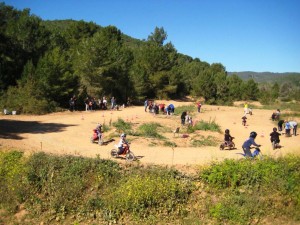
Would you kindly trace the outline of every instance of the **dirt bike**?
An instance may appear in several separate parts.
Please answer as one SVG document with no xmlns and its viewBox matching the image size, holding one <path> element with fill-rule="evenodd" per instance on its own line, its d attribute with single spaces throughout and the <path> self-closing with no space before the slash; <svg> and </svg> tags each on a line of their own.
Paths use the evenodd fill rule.
<svg viewBox="0 0 300 225">
<path fill-rule="evenodd" d="M 128 161 L 132 161 L 136 159 L 135 155 L 134 154 L 130 149 L 128 144 L 125 148 L 123 152 L 124 153 L 118 154 L 118 146 L 116 145 L 114 145 L 115 148 L 111 150 L 111 156 L 115 158 L 123 157 L 124 158 Z"/>
<path fill-rule="evenodd" d="M 98 133 L 97 129 L 93 129 L 93 135 L 90 139 L 91 143 L 99 143 L 97 144 L 102 145 L 103 143 L 103 135 L 101 132 L 99 136 L 98 137 Z"/>
<path fill-rule="evenodd" d="M 231 141 L 226 141 L 220 145 L 220 150 L 224 150 L 227 146 L 229 149 L 230 150 L 231 150 L 235 148 L 235 144 L 232 140 L 234 139 L 233 136 Z"/>
</svg>

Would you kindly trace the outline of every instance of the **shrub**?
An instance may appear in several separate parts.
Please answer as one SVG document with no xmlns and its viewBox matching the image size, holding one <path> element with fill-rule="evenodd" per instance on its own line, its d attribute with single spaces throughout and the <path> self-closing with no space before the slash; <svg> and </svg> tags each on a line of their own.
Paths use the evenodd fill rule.
<svg viewBox="0 0 300 225">
<path fill-rule="evenodd" d="M 31 195 L 35 197 L 28 202 L 36 213 L 40 213 L 43 208 L 55 214 L 59 214 L 63 216 L 71 212 L 78 211 L 83 207 L 84 198 L 90 186 L 97 189 L 107 186 L 111 182 L 115 180 L 119 177 L 119 168 L 117 164 L 111 161 L 78 157 L 68 156 L 61 156 L 59 157 L 48 155 L 44 153 L 38 153 L 31 156 L 28 161 L 29 168 L 27 177 L 32 188 Z"/>
<path fill-rule="evenodd" d="M 0 204 L 0 208 L 4 207 L 10 211 L 16 211 L 17 207 L 25 198 L 24 193 L 25 186 L 26 181 L 23 179 L 26 171 L 26 169 L 23 158 L 23 153 L 18 151 L 2 152 L 0 150 Z"/>
<path fill-rule="evenodd" d="M 116 127 L 116 128 L 119 132 L 120 133 L 122 132 L 130 134 L 131 132 L 132 134 L 132 127 L 131 123 L 126 123 L 123 119 L 119 118 L 118 119 L 117 121 L 112 123 L 113 126 Z"/>
<path fill-rule="evenodd" d="M 197 110 L 196 105 L 190 105 L 186 106 L 180 106 L 175 109 L 174 115 L 181 115 L 184 111 L 188 111 L 186 112 L 192 113 L 196 111 Z"/>
<path fill-rule="evenodd" d="M 217 132 L 221 132 L 221 128 L 220 127 L 215 121 L 216 120 L 210 120 L 207 122 L 202 120 L 198 122 L 193 126 L 189 126 L 187 131 L 190 133 L 191 133 L 197 130 L 203 130 L 207 131 L 208 130 Z"/>
<path fill-rule="evenodd" d="M 175 174 L 165 169 L 160 171 L 151 169 L 141 172 L 129 174 L 121 180 L 118 184 L 105 199 L 106 207 L 110 214 L 114 215 L 117 219 L 122 213 L 132 213 L 142 218 L 159 213 L 164 214 L 174 213 L 175 212 L 180 213 L 180 205 L 186 202 L 191 191 L 191 185 L 188 183 L 176 178 Z"/>
<path fill-rule="evenodd" d="M 217 146 L 219 142 L 219 140 L 211 136 L 205 137 L 201 135 L 200 134 L 200 139 L 192 139 L 191 142 L 192 146 L 196 147 L 207 146 Z"/>
<path fill-rule="evenodd" d="M 138 127 L 138 131 L 137 135 L 151 138 L 164 139 L 164 137 L 157 132 L 159 131 L 157 131 L 159 127 L 163 127 L 160 124 L 156 123 L 145 123 Z"/>
</svg>

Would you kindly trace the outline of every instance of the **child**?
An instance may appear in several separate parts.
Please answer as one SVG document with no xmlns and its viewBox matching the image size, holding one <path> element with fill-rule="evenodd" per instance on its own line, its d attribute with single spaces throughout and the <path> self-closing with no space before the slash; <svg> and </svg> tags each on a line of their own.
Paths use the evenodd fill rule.
<svg viewBox="0 0 300 225">
<path fill-rule="evenodd" d="M 279 136 L 281 135 L 281 134 L 277 132 L 277 128 L 275 127 L 274 126 L 273 131 L 274 132 L 270 133 L 271 138 L 270 139 L 272 144 L 275 140 L 275 144 L 281 143 L 280 142 Z"/>
<path fill-rule="evenodd" d="M 278 130 L 281 132 L 283 128 L 283 126 L 284 120 L 279 120 L 278 125 Z"/>
<path fill-rule="evenodd" d="M 187 117 L 187 113 L 185 110 L 183 113 L 182 111 L 181 118 L 181 124 L 182 126 L 185 125 L 186 115 Z"/>
<path fill-rule="evenodd" d="M 226 129 L 225 131 L 224 140 L 227 145 L 231 143 L 233 139 L 233 138 L 230 134 L 230 133 L 229 129 Z"/>
<path fill-rule="evenodd" d="M 255 141 L 254 141 L 257 135 L 257 133 L 253 131 L 253 132 L 250 133 L 250 137 L 243 143 L 242 147 L 245 154 L 245 157 L 253 157 L 252 152 L 251 154 L 250 147 L 253 145 L 258 147 L 262 146 L 260 145 L 255 143 Z"/>
<path fill-rule="evenodd" d="M 126 139 L 126 134 L 124 133 L 122 133 L 120 137 L 120 140 L 118 144 L 118 155 L 122 154 L 125 150 L 125 149 L 129 147 L 128 143 Z"/>
<path fill-rule="evenodd" d="M 188 122 L 188 126 L 193 126 L 193 121 L 191 116 L 190 115 Z"/>
<path fill-rule="evenodd" d="M 286 119 L 285 121 L 285 133 L 286 137 L 290 137 L 290 133 L 291 127 L 288 121 Z"/>
<path fill-rule="evenodd" d="M 200 102 L 199 103 L 198 101 L 197 106 L 198 113 L 200 113 L 201 107 L 202 106 Z"/>
<path fill-rule="evenodd" d="M 247 118 L 245 114 L 242 118 L 242 125 L 245 126 L 246 126 L 246 122 Z"/>
<path fill-rule="evenodd" d="M 98 123 L 95 129 L 97 133 L 97 135 L 100 141 L 101 138 L 102 132 L 102 125 L 99 123 Z"/>
</svg>

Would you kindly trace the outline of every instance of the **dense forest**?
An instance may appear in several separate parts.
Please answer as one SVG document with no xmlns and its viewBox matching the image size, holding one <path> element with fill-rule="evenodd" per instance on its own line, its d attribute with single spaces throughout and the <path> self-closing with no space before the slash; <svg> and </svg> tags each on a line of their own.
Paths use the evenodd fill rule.
<svg viewBox="0 0 300 225">
<path fill-rule="evenodd" d="M 113 26 L 103 27 L 91 22 L 68 20 L 45 21 L 30 13 L 30 9 L 17 10 L 10 6 L 0 3 L 0 106 L 4 108 L 13 109 L 21 113 L 29 113 L 40 114 L 54 111 L 60 108 L 67 108 L 70 97 L 76 95 L 79 106 L 86 97 L 116 97 L 118 104 L 126 103 L 128 98 L 137 103 L 142 102 L 145 98 L 162 99 L 169 99 L 180 98 L 190 95 L 196 98 L 201 97 L 209 104 L 230 104 L 236 100 L 260 100 L 266 104 L 279 98 L 287 101 L 300 98 L 300 84 L 292 81 L 267 83 L 260 85 L 253 79 L 244 80 L 235 74 L 229 76 L 224 65 L 217 63 L 210 64 L 199 59 L 179 53 L 171 42 L 167 42 L 167 33 L 163 27 L 155 27 L 146 40 L 139 40 L 123 34 L 118 28 Z"/>
</svg>

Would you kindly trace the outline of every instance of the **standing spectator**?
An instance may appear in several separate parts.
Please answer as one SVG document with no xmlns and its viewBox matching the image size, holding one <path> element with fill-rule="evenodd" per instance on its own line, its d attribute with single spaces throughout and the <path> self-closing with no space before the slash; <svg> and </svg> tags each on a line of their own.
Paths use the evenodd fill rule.
<svg viewBox="0 0 300 225">
<path fill-rule="evenodd" d="M 198 101 L 197 106 L 198 113 L 200 113 L 201 107 L 202 106 L 200 102 L 199 103 Z"/>
<path fill-rule="evenodd" d="M 111 109 L 114 109 L 115 100 L 113 96 L 111 99 Z"/>
<path fill-rule="evenodd" d="M 107 100 L 105 96 L 103 98 L 103 104 L 104 108 L 102 109 L 107 109 Z"/>
<path fill-rule="evenodd" d="M 289 123 L 291 127 L 293 130 L 293 135 L 296 136 L 297 134 L 297 122 L 295 121 L 289 121 Z"/>
<path fill-rule="evenodd" d="M 186 115 L 187 117 L 187 113 L 185 110 L 183 113 L 182 111 L 181 118 L 181 124 L 184 125 L 185 125 Z"/>
<path fill-rule="evenodd" d="M 281 132 L 283 128 L 284 120 L 279 120 L 278 125 L 278 131 L 280 131 Z"/>
<path fill-rule="evenodd" d="M 144 103 L 145 112 L 147 112 L 148 104 L 148 99 L 146 99 Z"/>
<path fill-rule="evenodd" d="M 189 126 L 193 126 L 193 120 L 191 116 L 189 116 L 188 125 Z"/>
<path fill-rule="evenodd" d="M 73 97 L 71 97 L 69 101 L 69 109 L 72 113 L 75 109 L 75 106 Z"/>
<path fill-rule="evenodd" d="M 84 102 L 85 104 L 86 111 L 90 110 L 89 109 L 89 104 L 90 102 L 88 97 L 87 97 Z"/>
<path fill-rule="evenodd" d="M 74 109 L 76 112 L 77 108 L 77 99 L 75 95 L 73 95 Z"/>
</svg>

